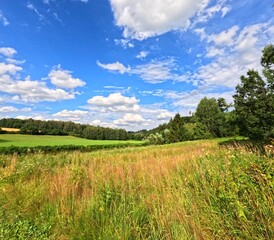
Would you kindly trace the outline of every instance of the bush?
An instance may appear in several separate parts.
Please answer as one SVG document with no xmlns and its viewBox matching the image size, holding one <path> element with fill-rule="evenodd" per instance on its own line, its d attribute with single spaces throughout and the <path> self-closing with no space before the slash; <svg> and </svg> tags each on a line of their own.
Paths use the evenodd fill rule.
<svg viewBox="0 0 274 240">
<path fill-rule="evenodd" d="M 100 145 L 90 145 L 86 146 L 78 145 L 70 145 L 50 146 L 46 146 L 26 147 L 13 146 L 7 147 L 0 147 L 0 154 L 20 154 L 37 153 L 41 152 L 46 153 L 53 152 L 72 151 L 89 152 L 98 150 L 103 149 L 126 148 L 125 147 L 141 146 L 136 144 L 128 143 L 123 143 L 121 144 Z"/>
</svg>

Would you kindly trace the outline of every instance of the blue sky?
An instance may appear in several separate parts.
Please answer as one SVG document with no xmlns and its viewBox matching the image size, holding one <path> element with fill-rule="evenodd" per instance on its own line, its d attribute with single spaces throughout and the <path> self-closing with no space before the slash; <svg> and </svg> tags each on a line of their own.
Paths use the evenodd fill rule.
<svg viewBox="0 0 274 240">
<path fill-rule="evenodd" d="M 250 68 L 261 70 L 260 61 L 261 52 L 264 46 L 274 42 L 274 30 L 272 0 L 194 0 L 190 1 L 184 0 L 48 0 L 0 0 L 0 118 L 29 118 L 47 120 L 51 119 L 84 123 L 109 127 L 123 128 L 130 130 L 149 129 L 167 121 L 178 112 L 186 116 L 193 112 L 202 97 L 224 97 L 228 102 L 232 102 L 232 96 L 241 76 Z"/>
</svg>

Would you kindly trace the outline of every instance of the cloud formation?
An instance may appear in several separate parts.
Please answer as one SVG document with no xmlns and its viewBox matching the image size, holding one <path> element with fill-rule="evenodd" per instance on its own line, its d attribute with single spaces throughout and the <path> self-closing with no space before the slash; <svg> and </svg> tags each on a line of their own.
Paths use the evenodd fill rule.
<svg viewBox="0 0 274 240">
<path fill-rule="evenodd" d="M 81 87 L 85 85 L 86 83 L 82 80 L 78 78 L 74 78 L 71 74 L 72 72 L 70 71 L 61 69 L 60 66 L 56 69 L 52 69 L 49 74 L 48 76 L 52 84 L 58 87 L 64 88 L 67 89 L 73 89 L 77 87 Z"/>
<path fill-rule="evenodd" d="M 194 0 L 190 1 L 174 0 L 156 0 L 152 1 L 148 0 L 122 0 L 124 1 L 116 0 L 110 0 L 111 6 L 114 13 L 116 24 L 124 29 L 123 34 L 124 38 L 129 38 L 141 40 L 168 32 L 172 30 L 180 30 L 188 28 L 190 24 L 190 19 L 197 13 L 202 11 L 208 4 L 210 0 Z"/>
<path fill-rule="evenodd" d="M 106 97 L 102 96 L 96 96 L 92 98 L 87 101 L 89 105 L 93 107 L 100 108 L 100 111 L 104 112 L 108 111 L 113 112 L 135 112 L 140 110 L 140 108 L 138 104 L 139 100 L 134 97 L 126 97 L 124 96 L 120 93 L 113 93 Z"/>
<path fill-rule="evenodd" d="M 7 47 L 3 47 L 1 48 L 0 49 L 0 55 L 2 55 L 6 57 L 13 57 L 13 55 L 14 55 L 18 52 L 13 48 Z"/>
<path fill-rule="evenodd" d="M 64 120 L 69 121 L 78 121 L 82 119 L 84 117 L 88 115 L 88 111 L 76 110 L 69 110 L 65 109 L 52 115 L 53 117 Z"/>
<path fill-rule="evenodd" d="M 20 102 L 41 102 L 45 101 L 52 102 L 71 99 L 74 99 L 77 93 L 72 90 L 76 87 L 84 86 L 85 82 L 79 79 L 72 76 L 70 71 L 66 70 L 62 70 L 61 68 L 51 70 L 49 74 L 49 78 L 52 84 L 59 88 L 53 88 L 49 87 L 45 81 L 41 80 L 32 80 L 28 77 L 24 79 L 21 78 L 20 74 L 23 70 L 23 67 L 16 65 L 24 63 L 23 61 L 16 60 L 11 63 L 0 62 L 0 92 L 7 94 L 10 96 L 11 101 Z M 1 48 L 0 53 L 4 56 L 9 57 L 16 54 L 16 50 L 12 48 Z M 4 60 L 9 61 L 10 57 Z M 70 91 L 63 90 L 65 89 L 70 89 Z"/>
</svg>

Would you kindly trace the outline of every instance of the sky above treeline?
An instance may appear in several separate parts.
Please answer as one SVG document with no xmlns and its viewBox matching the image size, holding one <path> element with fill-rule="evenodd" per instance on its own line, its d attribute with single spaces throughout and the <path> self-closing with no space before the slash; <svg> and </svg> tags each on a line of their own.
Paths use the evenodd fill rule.
<svg viewBox="0 0 274 240">
<path fill-rule="evenodd" d="M 192 115 L 202 97 L 223 97 L 229 102 L 233 101 L 233 95 L 242 75 L 252 68 L 261 71 L 260 62 L 261 52 L 264 46 L 274 42 L 273 0 L 122 0 L 0 0 L 0 118 L 26 118 L 69 121 L 131 130 L 150 129 L 166 122 L 177 113 L 186 116 Z"/>
</svg>

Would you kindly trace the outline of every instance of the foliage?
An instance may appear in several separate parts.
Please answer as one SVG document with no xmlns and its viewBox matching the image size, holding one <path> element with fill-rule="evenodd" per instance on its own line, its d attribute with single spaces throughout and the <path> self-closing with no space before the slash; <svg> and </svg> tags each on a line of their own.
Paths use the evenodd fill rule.
<svg viewBox="0 0 274 240">
<path fill-rule="evenodd" d="M 200 102 L 197 107 L 196 111 L 195 116 L 200 125 L 205 127 L 204 132 L 205 130 L 205 136 L 214 137 L 221 137 L 225 135 L 222 126 L 223 128 L 224 122 L 224 115 L 221 110 L 220 108 L 217 100 L 213 98 L 207 99 L 209 98 L 204 97 Z"/>
<path fill-rule="evenodd" d="M 264 74 L 266 78 L 266 83 L 256 70 L 249 70 L 246 76 L 241 76 L 241 82 L 236 88 L 236 94 L 234 95 L 235 103 L 235 109 L 237 117 L 238 124 L 240 128 L 241 133 L 246 136 L 252 139 L 257 139 L 266 140 L 274 137 L 274 72 L 273 68 L 274 60 L 274 45 L 270 45 L 264 48 L 262 57 L 261 62 L 264 68 Z"/>
</svg>

